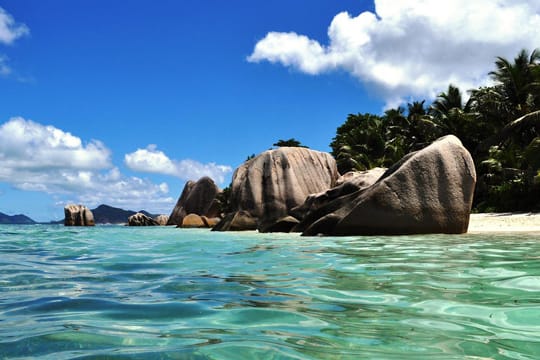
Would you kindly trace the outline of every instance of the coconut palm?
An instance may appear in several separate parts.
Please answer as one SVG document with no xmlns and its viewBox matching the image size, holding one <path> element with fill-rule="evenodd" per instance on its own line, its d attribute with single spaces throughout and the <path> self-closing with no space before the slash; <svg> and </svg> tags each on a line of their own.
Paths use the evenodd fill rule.
<svg viewBox="0 0 540 360">
<path fill-rule="evenodd" d="M 437 98 L 432 104 L 429 109 L 429 113 L 436 119 L 443 119 L 447 117 L 449 113 L 452 109 L 463 109 L 462 96 L 461 92 L 457 86 L 450 84 L 447 91 L 439 94 Z"/>
<path fill-rule="evenodd" d="M 540 104 L 540 79 L 539 75 L 540 51 L 536 48 L 530 55 L 527 50 L 522 49 L 512 63 L 512 62 L 502 57 L 498 57 L 495 63 L 496 67 L 495 71 L 490 72 L 491 77 L 498 83 L 496 89 L 502 96 L 503 101 L 507 102 L 514 111 L 511 115 L 514 118 L 528 113 L 537 109 Z"/>
</svg>

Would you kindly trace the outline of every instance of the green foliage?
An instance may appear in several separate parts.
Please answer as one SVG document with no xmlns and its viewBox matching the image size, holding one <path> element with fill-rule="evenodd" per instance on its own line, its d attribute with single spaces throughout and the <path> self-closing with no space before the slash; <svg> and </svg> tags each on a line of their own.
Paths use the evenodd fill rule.
<svg viewBox="0 0 540 360">
<path fill-rule="evenodd" d="M 222 190 L 216 197 L 220 211 L 222 214 L 226 214 L 232 212 L 233 210 L 231 199 L 231 190 L 232 184 L 230 184 Z"/>
<path fill-rule="evenodd" d="M 332 149 L 332 153 L 338 164 L 338 169 L 342 173 L 352 170 L 363 170 L 382 165 L 387 162 L 386 153 L 386 144 L 384 123 L 382 118 L 378 116 L 369 114 L 350 114 L 344 124 L 338 128 L 337 133 L 330 145 Z"/>
<path fill-rule="evenodd" d="M 540 50 L 535 50 L 530 54 L 523 49 L 513 61 L 498 57 L 495 63 L 495 70 L 490 73 L 495 85 L 471 90 L 469 99 L 464 105 L 461 90 L 451 84 L 445 92 L 440 93 L 434 102 L 426 108 L 425 101 L 417 101 L 407 104 L 406 109 L 401 107 L 387 110 L 383 116 L 368 114 L 350 114 L 338 129 L 330 145 L 341 173 L 351 170 L 364 170 L 379 166 L 388 166 L 396 162 L 409 152 L 425 147 L 440 136 L 454 134 L 460 139 L 473 156 L 477 169 L 477 191 L 475 195 L 475 205 L 478 210 L 506 211 L 515 210 L 540 210 Z"/>
<path fill-rule="evenodd" d="M 298 147 L 309 148 L 306 146 L 301 144 L 301 142 L 293 138 L 286 140 L 279 139 L 275 144 L 274 142 L 273 146 L 278 147 Z"/>
</svg>

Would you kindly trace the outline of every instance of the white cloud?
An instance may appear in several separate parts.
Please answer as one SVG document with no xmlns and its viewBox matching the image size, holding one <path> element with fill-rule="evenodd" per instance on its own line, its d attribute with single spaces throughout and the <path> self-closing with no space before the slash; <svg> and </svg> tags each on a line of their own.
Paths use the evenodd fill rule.
<svg viewBox="0 0 540 360">
<path fill-rule="evenodd" d="M 165 154 L 157 149 L 156 145 L 151 144 L 145 149 L 139 149 L 132 153 L 125 155 L 125 164 L 131 169 L 136 171 L 163 174 L 177 177 L 184 180 L 197 180 L 204 176 L 208 176 L 215 180 L 219 184 L 223 183 L 226 175 L 232 171 L 231 166 L 219 165 L 213 163 L 203 164 L 196 161 L 187 159 L 178 161 L 172 160 Z"/>
<path fill-rule="evenodd" d="M 44 192 L 64 198 L 68 197 L 74 201 L 92 207 L 102 203 L 132 209 L 145 209 L 167 213 L 171 211 L 175 200 L 169 196 L 169 189 L 166 183 L 156 184 L 149 180 L 136 177 L 128 177 L 120 173 L 119 169 L 111 164 L 110 151 L 101 142 L 93 140 L 86 144 L 78 137 L 52 126 L 47 126 L 18 117 L 0 125 L 0 182 L 6 182 L 21 190 Z"/>
<path fill-rule="evenodd" d="M 267 61 L 284 65 L 309 74 L 316 74 L 343 69 L 370 86 L 390 104 L 412 97 L 432 97 L 452 83 L 465 90 L 487 83 L 489 71 L 493 69 L 496 56 L 512 58 L 523 48 L 532 50 L 540 45 L 540 1 L 508 0 L 458 0 L 442 2 L 438 0 L 375 0 L 375 13 L 366 12 L 354 17 L 345 12 L 336 15 L 328 28 L 329 43 L 324 45 L 306 36 L 293 33 L 270 32 L 257 43 L 247 61 L 254 62 Z"/>
<path fill-rule="evenodd" d="M 21 37 L 29 34 L 29 28 L 24 24 L 16 23 L 12 16 L 0 7 L 0 43 L 6 44 L 8 45 L 13 43 L 17 39 Z"/>
<path fill-rule="evenodd" d="M 46 126 L 16 116 L 0 126 L 0 160 L 4 168 L 15 170 L 51 168 L 64 169 L 62 168 L 92 170 L 108 168 L 112 165 L 110 159 L 110 152 L 101 142 L 93 140 L 84 146 L 81 139 L 52 126 Z"/>
<path fill-rule="evenodd" d="M 113 206 L 120 207 L 125 209 L 138 210 L 142 209 L 169 214 L 175 204 L 175 200 L 169 194 L 169 189 L 167 183 L 156 184 L 147 179 L 143 179 L 136 177 L 129 177 L 121 175 L 117 168 L 113 168 L 109 172 L 105 173 L 81 172 L 73 173 L 70 180 L 74 188 L 74 193 L 78 194 L 78 202 L 84 203 L 91 207 L 104 203 Z"/>
</svg>

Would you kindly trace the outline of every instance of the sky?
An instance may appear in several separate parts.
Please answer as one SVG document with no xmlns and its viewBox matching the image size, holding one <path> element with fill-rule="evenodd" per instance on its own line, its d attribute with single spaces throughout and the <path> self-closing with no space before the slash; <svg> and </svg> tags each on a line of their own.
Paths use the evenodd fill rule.
<svg viewBox="0 0 540 360">
<path fill-rule="evenodd" d="M 327 151 L 338 126 L 352 113 L 382 113 L 384 109 L 415 100 L 432 100 L 451 83 L 465 90 L 491 83 L 488 75 L 498 55 L 511 59 L 522 49 L 540 48 L 540 1 L 508 0 L 369 0 L 277 0 L 273 1 L 245 0 L 140 0 L 120 1 L 88 0 L 0 0 L 0 211 L 11 215 L 23 213 L 38 221 L 60 220 L 66 203 L 81 203 L 92 208 L 102 203 L 123 208 L 169 214 L 187 181 L 210 175 L 222 188 L 230 183 L 234 169 L 249 156 L 269 149 L 279 139 L 295 138 L 314 150 Z"/>
</svg>

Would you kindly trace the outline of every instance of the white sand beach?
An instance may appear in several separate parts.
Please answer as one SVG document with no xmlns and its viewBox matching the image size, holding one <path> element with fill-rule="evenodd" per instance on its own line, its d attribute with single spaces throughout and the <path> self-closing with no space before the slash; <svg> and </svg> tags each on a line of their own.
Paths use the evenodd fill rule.
<svg viewBox="0 0 540 360">
<path fill-rule="evenodd" d="M 487 232 L 527 232 L 540 233 L 540 213 L 482 213 L 478 214 L 471 214 L 468 232 L 470 233 Z"/>
</svg>

